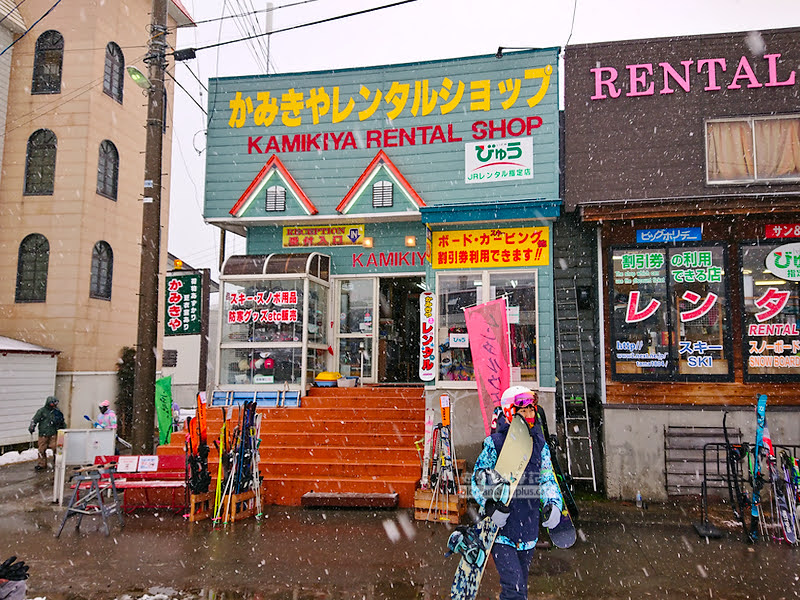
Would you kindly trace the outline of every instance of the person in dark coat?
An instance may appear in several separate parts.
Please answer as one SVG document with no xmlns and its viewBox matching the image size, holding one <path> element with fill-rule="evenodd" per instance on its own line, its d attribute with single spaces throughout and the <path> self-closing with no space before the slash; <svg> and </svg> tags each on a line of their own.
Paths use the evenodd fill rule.
<svg viewBox="0 0 800 600">
<path fill-rule="evenodd" d="M 36 471 L 44 471 L 47 467 L 47 448 L 51 449 L 53 453 L 53 462 L 55 466 L 55 455 L 57 434 L 58 430 L 66 428 L 66 425 L 63 413 L 58 408 L 59 400 L 53 396 L 49 396 L 46 401 L 45 405 L 36 412 L 30 423 L 28 430 L 32 434 L 38 424 L 38 459 L 35 468 Z"/>
<path fill-rule="evenodd" d="M 541 426 L 535 419 L 538 400 L 535 392 L 523 386 L 512 386 L 503 393 L 501 400 L 503 414 L 498 419 L 496 431 L 484 440 L 482 451 L 476 461 L 471 486 L 472 495 L 479 504 L 484 515 L 491 518 L 500 529 L 491 552 L 500 580 L 501 587 L 500 600 L 527 600 L 527 585 L 529 570 L 538 538 L 540 521 L 548 530 L 558 525 L 563 502 L 553 470 L 549 447 L 544 438 Z M 520 414 L 527 422 L 533 442 L 532 455 L 509 504 L 487 500 L 487 483 L 503 479 L 494 469 L 506 438 L 511 421 L 516 414 Z"/>
</svg>

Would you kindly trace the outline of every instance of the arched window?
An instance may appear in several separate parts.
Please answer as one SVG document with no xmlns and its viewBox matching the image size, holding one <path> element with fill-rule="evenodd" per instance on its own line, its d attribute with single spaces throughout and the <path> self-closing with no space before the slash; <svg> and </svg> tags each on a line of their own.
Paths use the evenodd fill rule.
<svg viewBox="0 0 800 600">
<path fill-rule="evenodd" d="M 373 207 L 393 207 L 393 184 L 389 181 L 378 181 L 373 186 Z"/>
<path fill-rule="evenodd" d="M 33 94 L 55 94 L 60 93 L 62 74 L 62 67 L 64 48 L 64 38 L 58 31 L 48 30 L 37 39 L 34 60 L 33 78 L 31 92 Z"/>
<path fill-rule="evenodd" d="M 267 189 L 265 210 L 268 212 L 279 211 L 285 211 L 286 207 L 286 188 L 276 185 L 270 187 Z"/>
<path fill-rule="evenodd" d="M 41 129 L 36 131 L 29 137 L 27 147 L 25 181 L 25 195 L 52 195 L 54 187 L 57 139 L 54 133 L 47 129 Z"/>
<path fill-rule="evenodd" d="M 109 244 L 104 241 L 99 241 L 94 246 L 92 253 L 91 278 L 90 287 L 90 297 L 99 299 L 110 300 L 111 296 L 113 269 L 113 253 Z"/>
<path fill-rule="evenodd" d="M 114 144 L 108 140 L 103 140 L 99 147 L 99 153 L 97 173 L 97 193 L 109 198 L 113 200 L 117 200 L 119 163 L 119 157 L 118 152 Z"/>
<path fill-rule="evenodd" d="M 122 51 L 118 45 L 113 42 L 109 42 L 106 47 L 103 90 L 106 94 L 110 96 L 121 104 L 123 99 L 124 65 L 124 57 Z"/>
<path fill-rule="evenodd" d="M 46 297 L 49 257 L 49 244 L 47 238 L 40 234 L 36 233 L 26 236 L 19 245 L 17 276 L 15 302 L 22 303 L 46 302 Z"/>
</svg>

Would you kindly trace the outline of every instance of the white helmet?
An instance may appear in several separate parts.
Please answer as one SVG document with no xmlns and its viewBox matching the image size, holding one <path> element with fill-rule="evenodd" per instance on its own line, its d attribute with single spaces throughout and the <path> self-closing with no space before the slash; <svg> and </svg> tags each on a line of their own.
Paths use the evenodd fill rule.
<svg viewBox="0 0 800 600">
<path fill-rule="evenodd" d="M 521 408 L 532 405 L 534 406 L 538 405 L 538 399 L 536 393 L 524 386 L 512 386 L 505 390 L 501 397 L 501 406 L 508 422 L 510 423 L 519 408 Z"/>
</svg>

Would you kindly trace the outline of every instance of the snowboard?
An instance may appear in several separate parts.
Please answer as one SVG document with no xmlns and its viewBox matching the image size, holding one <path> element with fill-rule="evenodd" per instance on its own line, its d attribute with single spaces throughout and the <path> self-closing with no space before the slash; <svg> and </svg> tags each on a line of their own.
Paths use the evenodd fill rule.
<svg viewBox="0 0 800 600">
<path fill-rule="evenodd" d="M 537 419 L 541 424 L 543 433 L 550 447 L 551 460 L 556 481 L 562 502 L 561 520 L 556 527 L 547 531 L 553 545 L 559 548 L 569 548 L 576 542 L 576 531 L 572 517 L 577 518 L 578 514 L 578 508 L 570 491 L 565 477 L 560 465 L 556 451 L 557 441 L 555 434 L 550 438 L 544 411 L 540 405 L 537 409 Z"/>
<path fill-rule="evenodd" d="M 533 441 L 527 423 L 521 415 L 516 415 L 512 420 L 507 436 L 494 468 L 510 483 L 510 497 L 511 499 L 530 459 L 533 448 Z M 499 531 L 498 527 L 488 517 L 481 520 L 476 526 L 476 533 L 483 551 L 481 564 L 469 561 L 463 555 L 460 561 L 451 588 L 451 599 L 456 600 L 472 600 L 476 597 L 482 576 L 492 547 Z"/>
<path fill-rule="evenodd" d="M 789 500 L 792 494 L 787 494 L 787 484 L 782 471 L 778 467 L 776 455 L 769 431 L 764 417 L 764 426 L 762 432 L 762 437 L 764 445 L 767 449 L 767 460 L 770 479 L 772 484 L 773 500 L 777 511 L 783 534 L 784 540 L 788 543 L 793 545 L 797 543 L 797 538 L 795 528 L 795 520 L 792 515 L 792 512 L 789 506 Z"/>
<path fill-rule="evenodd" d="M 545 414 L 542 406 L 537 406 L 537 419 L 541 425 L 544 436 L 549 445 L 554 473 L 559 486 L 559 490 L 562 497 L 562 505 L 567 508 L 572 519 L 577 519 L 579 515 L 579 510 L 569 487 L 568 480 L 561 468 L 558 458 L 558 454 L 555 450 L 558 446 L 556 435 L 550 436 Z"/>
</svg>

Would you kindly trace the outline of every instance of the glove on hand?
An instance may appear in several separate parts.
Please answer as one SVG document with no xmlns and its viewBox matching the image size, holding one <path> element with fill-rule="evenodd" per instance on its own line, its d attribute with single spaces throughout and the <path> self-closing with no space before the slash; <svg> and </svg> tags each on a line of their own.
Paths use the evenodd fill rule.
<svg viewBox="0 0 800 600">
<path fill-rule="evenodd" d="M 6 579 L 10 581 L 20 581 L 28 578 L 28 574 L 27 572 L 29 568 L 23 561 L 16 562 L 16 556 L 12 556 L 5 561 L 0 566 L 0 579 Z"/>
<path fill-rule="evenodd" d="M 35 424 L 33 423 L 32 422 L 29 426 L 28 430 L 30 434 L 33 434 L 35 430 Z"/>
<path fill-rule="evenodd" d="M 547 504 L 543 509 L 543 526 L 548 529 L 553 529 L 560 523 L 561 517 L 561 512 L 556 508 L 554 504 Z"/>
<path fill-rule="evenodd" d="M 493 523 L 499 528 L 504 527 L 509 517 L 510 511 L 510 507 L 502 503 L 491 500 L 486 501 L 485 509 L 486 515 L 490 517 Z"/>
</svg>

